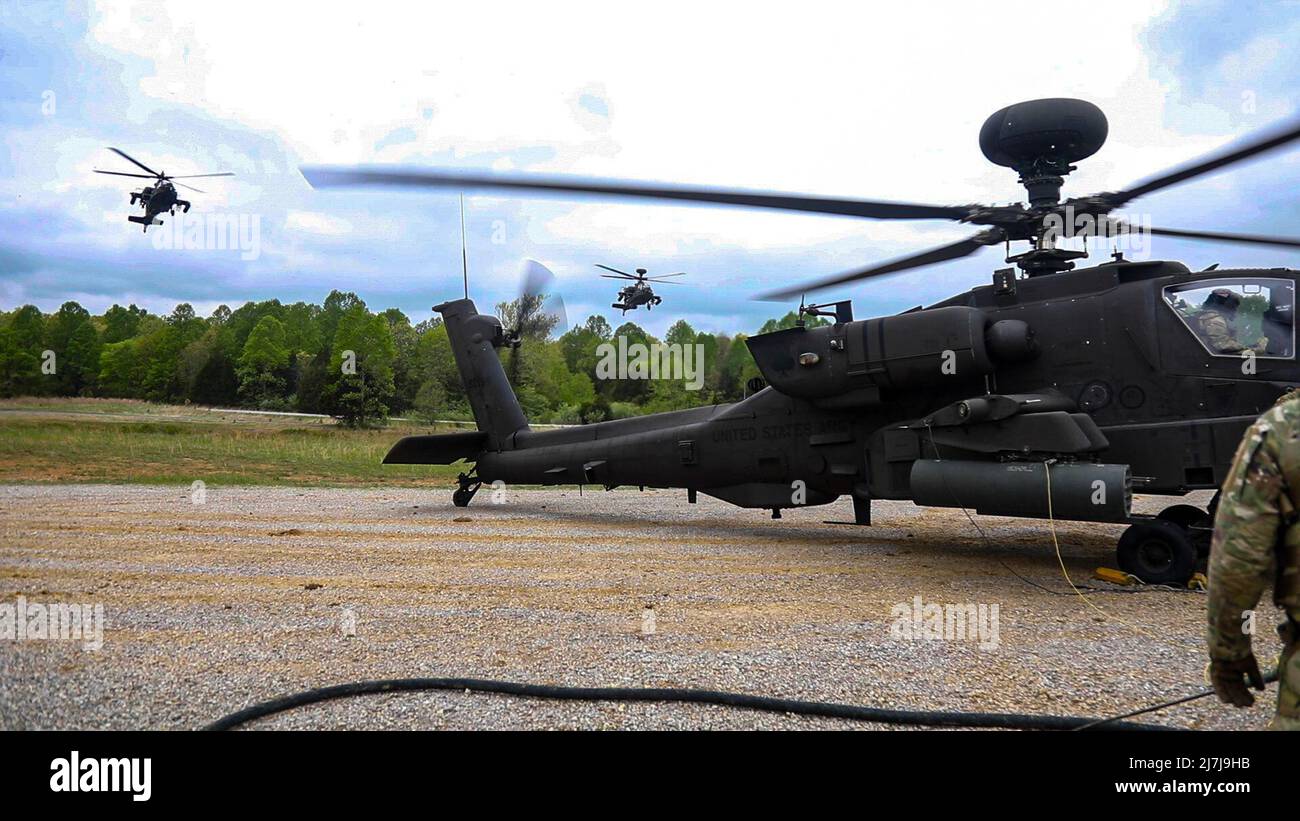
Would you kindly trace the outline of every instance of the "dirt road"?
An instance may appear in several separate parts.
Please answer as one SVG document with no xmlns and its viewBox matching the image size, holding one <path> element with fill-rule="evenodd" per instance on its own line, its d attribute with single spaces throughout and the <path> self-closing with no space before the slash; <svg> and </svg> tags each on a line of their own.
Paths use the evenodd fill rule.
<svg viewBox="0 0 1300 821">
<path fill-rule="evenodd" d="M 256 701 L 308 687 L 380 677 L 459 676 L 584 685 L 695 686 L 887 707 L 1105 716 L 1202 688 L 1204 595 L 1173 591 L 1101 592 L 1088 596 L 1104 616 L 1068 590 L 1045 522 L 980 518 L 984 539 L 960 511 L 924 511 L 908 503 L 877 503 L 873 528 L 822 524 L 823 519 L 851 519 L 849 504 L 787 512 L 779 522 L 705 498 L 692 507 L 679 492 L 514 491 L 494 505 L 486 489 L 467 510 L 450 507 L 447 494 L 421 490 L 209 489 L 199 505 L 186 488 L 65 485 L 0 487 L 0 601 L 101 603 L 106 623 L 101 650 L 73 641 L 0 641 L 0 728 L 193 728 Z M 836 722 L 695 706 L 554 703 L 489 696 L 440 693 L 361 698 L 305 709 L 262 722 L 259 727 L 382 728 L 781 728 L 850 726 Z M 1057 527 L 1067 568 L 1077 582 L 1089 582 L 1093 567 L 1111 564 L 1117 527 L 1062 523 Z M 1237 712 L 1208 699 L 1151 719 L 1203 729 L 1263 727 L 1272 705 Z M 970 637 L 906 637 L 914 608 L 975 605 Z M 1270 614 L 1261 609 L 1261 660 L 1273 652 Z M 1168 501 L 1144 498 L 1138 506 L 1152 513 Z"/>
</svg>

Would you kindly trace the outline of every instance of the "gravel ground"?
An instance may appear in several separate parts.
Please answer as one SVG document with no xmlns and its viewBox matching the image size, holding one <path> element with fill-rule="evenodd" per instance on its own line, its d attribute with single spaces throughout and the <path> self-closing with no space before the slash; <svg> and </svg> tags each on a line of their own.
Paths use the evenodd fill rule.
<svg viewBox="0 0 1300 821">
<path fill-rule="evenodd" d="M 780 522 L 703 497 L 692 507 L 678 491 L 517 490 L 495 505 L 486 489 L 467 510 L 451 507 L 448 493 L 395 489 L 208 488 L 205 504 L 193 504 L 188 488 L 50 485 L 0 487 L 0 601 L 102 603 L 106 622 L 101 650 L 74 641 L 0 640 L 0 728 L 194 728 L 251 703 L 307 688 L 367 678 L 457 676 L 575 685 L 688 686 L 886 707 L 1103 716 L 1202 689 L 1204 595 L 1158 589 L 1095 592 L 1081 601 L 1062 578 L 1047 522 L 978 517 L 985 539 L 959 511 L 922 510 L 907 502 L 878 502 L 870 529 L 822 523 L 853 518 L 850 503 L 787 512 Z M 356 698 L 302 709 L 256 723 L 261 728 L 625 729 L 832 728 L 867 725 L 704 706 L 553 702 L 455 692 Z M 891 633 L 897 605 L 909 611 L 916 596 L 925 603 L 998 605 L 997 641 L 908 639 Z M 1070 577 L 1084 585 L 1098 565 L 1113 565 L 1114 526 L 1060 522 L 1057 531 Z M 1194 728 L 1263 728 L 1271 711 L 1271 692 L 1252 710 L 1232 710 L 1209 698 L 1150 718 Z M 1262 607 L 1260 633 L 1271 652 L 1272 611 Z M 1154 513 L 1171 500 L 1138 498 L 1137 509 Z M 655 631 L 645 634 L 646 608 L 654 610 Z"/>
</svg>

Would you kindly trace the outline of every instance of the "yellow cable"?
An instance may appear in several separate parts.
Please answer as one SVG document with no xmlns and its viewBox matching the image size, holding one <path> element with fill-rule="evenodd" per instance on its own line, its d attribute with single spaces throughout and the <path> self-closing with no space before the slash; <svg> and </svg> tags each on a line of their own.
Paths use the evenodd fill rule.
<svg viewBox="0 0 1300 821">
<path fill-rule="evenodd" d="M 1122 619 L 1112 616 L 1093 603 L 1088 597 L 1084 595 L 1072 581 L 1064 564 L 1055 527 L 1052 505 L 1052 494 L 1050 472 L 1050 466 L 1049 462 L 1044 462 L 1045 472 L 1047 483 L 1047 507 L 1049 526 L 1057 558 L 1063 574 L 1067 582 L 1081 600 L 1105 618 L 1116 621 L 1140 634 L 1163 644 L 1163 640 Z"/>
<path fill-rule="evenodd" d="M 1072 581 L 1064 564 L 1054 521 L 1050 472 L 1050 462 L 1043 461 L 1047 486 L 1047 507 L 1049 526 L 1056 555 L 1064 577 L 1075 594 L 1104 618 L 1113 620 L 1146 637 L 1163 643 L 1164 640 L 1122 619 L 1112 616 L 1094 604 Z M 927 423 L 926 427 L 930 435 L 932 448 L 935 452 L 936 461 L 942 461 L 935 443 L 931 426 Z M 983 532 L 963 506 L 963 511 L 983 537 Z M 1015 571 L 1003 563 L 1009 570 Z M 1037 584 L 1029 582 L 1038 588 Z"/>
</svg>

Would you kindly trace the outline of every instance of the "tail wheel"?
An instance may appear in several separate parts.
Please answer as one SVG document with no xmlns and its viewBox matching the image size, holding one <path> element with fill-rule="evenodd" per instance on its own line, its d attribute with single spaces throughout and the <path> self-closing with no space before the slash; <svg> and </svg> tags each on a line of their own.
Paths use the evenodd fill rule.
<svg viewBox="0 0 1300 821">
<path fill-rule="evenodd" d="M 460 473 L 457 478 L 458 487 L 453 493 L 452 500 L 454 505 L 458 507 L 467 507 L 474 496 L 482 485 L 481 481 L 465 473 Z"/>
<path fill-rule="evenodd" d="M 1120 569 L 1137 577 L 1149 584 L 1185 585 L 1196 569 L 1197 551 L 1187 531 L 1182 527 L 1166 519 L 1157 518 L 1132 525 L 1122 534 L 1117 547 L 1117 558 Z"/>
</svg>

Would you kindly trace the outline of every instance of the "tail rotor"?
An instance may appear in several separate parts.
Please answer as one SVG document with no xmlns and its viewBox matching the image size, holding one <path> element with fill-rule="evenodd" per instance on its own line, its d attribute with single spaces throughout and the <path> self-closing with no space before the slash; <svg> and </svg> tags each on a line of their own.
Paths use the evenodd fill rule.
<svg viewBox="0 0 1300 821">
<path fill-rule="evenodd" d="M 505 331 L 505 342 L 510 348 L 507 371 L 511 385 L 517 387 L 521 356 L 518 350 L 525 340 L 541 341 L 565 333 L 568 329 L 567 316 L 563 300 L 555 287 L 556 276 L 542 263 L 529 259 L 522 264 L 520 296 L 512 302 L 498 305 L 498 313 Z"/>
</svg>

